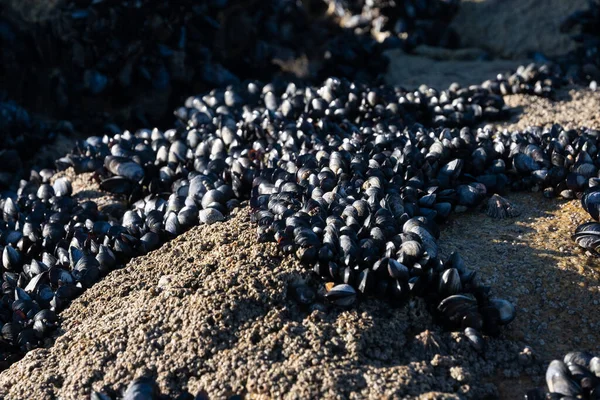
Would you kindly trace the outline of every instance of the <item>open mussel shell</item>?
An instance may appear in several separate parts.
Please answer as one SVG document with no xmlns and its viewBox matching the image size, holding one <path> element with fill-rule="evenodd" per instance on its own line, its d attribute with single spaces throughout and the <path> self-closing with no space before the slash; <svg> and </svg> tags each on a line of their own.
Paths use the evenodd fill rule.
<svg viewBox="0 0 600 400">
<path fill-rule="evenodd" d="M 579 246 L 597 256 L 600 256 L 600 223 L 596 222 L 588 222 L 578 226 L 572 236 L 572 238 Z"/>
</svg>

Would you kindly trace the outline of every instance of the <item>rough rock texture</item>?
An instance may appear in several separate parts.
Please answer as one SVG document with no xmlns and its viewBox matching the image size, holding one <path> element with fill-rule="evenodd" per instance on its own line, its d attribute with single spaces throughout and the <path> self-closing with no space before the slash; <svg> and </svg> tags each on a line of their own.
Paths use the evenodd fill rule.
<svg viewBox="0 0 600 400">
<path fill-rule="evenodd" d="M 500 124 L 508 129 L 524 129 L 528 126 L 548 126 L 555 123 L 560 124 L 571 129 L 575 129 L 579 127 L 600 128 L 600 95 L 600 91 L 593 92 L 587 89 L 575 88 L 561 90 L 556 101 L 534 96 L 511 95 L 504 98 L 507 106 L 511 107 L 515 116 L 511 122 Z"/>
<path fill-rule="evenodd" d="M 458 251 L 468 265 L 476 269 L 480 279 L 500 297 L 508 299 L 517 307 L 518 316 L 505 330 L 505 337 L 527 343 L 539 358 L 548 361 L 574 350 L 597 351 L 599 326 L 596 317 L 600 312 L 600 261 L 581 250 L 570 237 L 577 226 L 590 219 L 578 200 L 568 201 L 548 200 L 539 193 L 512 193 L 507 196 L 521 214 L 515 218 L 500 220 L 491 219 L 483 212 L 476 210 L 463 214 L 456 214 L 443 229 L 440 244 L 445 257 L 452 251 Z M 527 385 L 527 378 L 519 377 L 514 380 L 498 379 L 498 384 L 501 398 L 514 399 L 522 396 Z M 530 382 L 529 387 L 536 386 Z"/>
<path fill-rule="evenodd" d="M 568 52 L 575 47 L 575 43 L 571 40 L 569 35 L 560 33 L 558 28 L 562 19 L 574 11 L 587 8 L 588 0 L 463 0 L 459 12 L 453 21 L 452 25 L 460 34 L 462 44 L 472 47 L 478 47 L 488 51 L 496 57 L 517 59 L 530 56 L 532 52 L 540 52 L 548 56 L 557 56 Z"/>
</svg>

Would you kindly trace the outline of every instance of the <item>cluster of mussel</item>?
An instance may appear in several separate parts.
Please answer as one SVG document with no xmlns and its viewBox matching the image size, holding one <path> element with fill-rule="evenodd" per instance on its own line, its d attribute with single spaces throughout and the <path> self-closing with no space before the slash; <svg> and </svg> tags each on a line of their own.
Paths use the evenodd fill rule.
<svg viewBox="0 0 600 400">
<path fill-rule="evenodd" d="M 560 27 L 562 31 L 569 32 L 578 26 L 580 31 L 573 39 L 582 44 L 578 49 L 566 57 L 566 62 L 575 70 L 570 73 L 581 80 L 600 80 L 600 1 L 589 1 L 589 9 L 576 11 L 565 19 Z M 588 222 L 579 226 L 573 235 L 573 239 L 582 247 L 588 250 L 596 256 L 600 256 L 600 222 Z M 596 176 L 591 174 L 588 185 L 584 188 L 581 202 L 583 207 L 595 221 L 600 221 L 600 187 L 598 187 L 600 174 Z M 594 152 L 590 152 L 591 157 L 595 156 Z M 596 83 L 593 81 L 590 87 Z"/>
<path fill-rule="evenodd" d="M 249 198 L 260 241 L 273 240 L 333 284 L 326 296 L 334 305 L 349 306 L 358 296 L 377 295 L 399 304 L 411 295 L 424 296 L 442 322 L 453 328 L 465 329 L 477 344 L 479 331 L 492 334 L 515 317 L 515 308 L 507 301 L 493 297 L 456 253 L 443 262 L 437 249 L 438 225 L 453 211 L 477 206 L 492 194 L 538 186 L 548 196 L 571 197 L 596 181 L 597 131 L 566 131 L 557 126 L 544 130 L 532 128 L 524 132 L 495 132 L 487 128 L 448 128 L 504 116 L 503 98 L 478 85 L 462 89 L 457 84 L 442 92 L 424 86 L 415 91 L 384 86 L 370 87 L 331 77 L 318 87 L 252 82 L 188 98 L 175 112 L 177 120 L 174 130 L 143 130 L 81 140 L 70 154 L 56 161 L 58 171 L 72 167 L 76 173 L 93 172 L 102 189 L 124 200 L 100 206 L 92 201 L 78 201 L 67 178 L 54 176 L 51 170 L 34 171 L 15 193 L 5 193 L 1 202 L 0 241 L 3 265 L 1 314 L 3 355 L 37 346 L 56 322 L 56 312 L 107 272 L 135 256 L 145 254 L 194 225 L 219 221 L 242 200 Z M 494 195 L 487 204 L 490 216 L 515 215 L 510 203 Z"/>
<path fill-rule="evenodd" d="M 591 221 L 582 224 L 577 227 L 572 237 L 578 244 L 580 246 L 596 256 L 600 256 L 600 223 Z M 600 186 L 597 185 L 600 178 L 592 177 L 588 187 L 581 198 L 581 202 L 583 207 L 595 221 L 600 221 Z"/>
<path fill-rule="evenodd" d="M 553 360 L 549 365 L 547 369 L 545 378 L 548 390 L 547 394 L 540 388 L 533 389 L 527 392 L 525 396 L 526 400 L 531 400 L 592 399 L 596 399 L 600 398 L 600 359 L 587 352 L 581 352 L 577 351 L 566 354 L 563 360 Z"/>
<path fill-rule="evenodd" d="M 367 34 L 370 34 L 386 48 L 401 48 L 409 51 L 420 45 L 438 46 L 449 48 L 456 48 L 460 45 L 459 35 L 449 26 L 460 5 L 460 1 L 452 0 L 376 0 L 372 1 L 356 0 L 325 0 L 328 4 L 331 12 L 340 18 L 341 25 Z"/>
<path fill-rule="evenodd" d="M 94 1 L 61 1 L 50 20 L 27 22 L 5 16 L 0 17 L 0 30 L 4 46 L 0 57 L 4 75 L 16 78 L 4 83 L 9 95 L 31 111 L 70 120 L 77 129 L 86 132 L 99 132 L 108 121 L 123 126 L 139 126 L 164 125 L 170 111 L 190 92 L 201 92 L 209 88 L 237 84 L 245 79 L 306 79 L 314 83 L 330 76 L 373 82 L 385 72 L 387 60 L 382 51 L 401 42 L 407 49 L 419 43 L 447 46 L 456 41 L 456 34 L 446 27 L 458 8 L 459 1 L 426 0 L 335 2 L 316 0 L 300 2 L 277 0 L 262 1 L 246 0 L 242 2 L 212 1 L 203 2 L 183 1 L 176 4 L 143 0 L 118 2 Z M 490 82 L 489 90 L 497 94 L 512 93 L 528 93 L 551 96 L 559 80 L 548 68 L 530 66 Z M 19 144 L 51 142 L 55 129 L 31 139 L 23 129 L 7 136 L 9 143 L 14 137 Z M 325 15 L 328 4 L 347 21 L 342 28 Z M 379 43 L 370 36 L 369 30 L 385 36 L 384 43 Z M 35 52 L 26 51 L 32 47 L 39 50 Z"/>
<path fill-rule="evenodd" d="M 534 95 L 543 97 L 554 98 L 556 94 L 556 90 L 562 87 L 566 83 L 566 79 L 561 69 L 558 64 L 550 63 L 543 63 L 539 64 L 533 63 L 520 66 L 513 72 L 498 75 L 495 79 L 486 81 L 481 85 L 493 93 L 501 95 L 520 94 Z"/>
<path fill-rule="evenodd" d="M 68 179 L 60 178 L 51 186 L 49 179 L 53 173 L 45 169 L 37 173 L 33 172 L 30 181 L 23 181 L 16 200 L 8 196 L 0 202 L 2 210 L 1 232 L 2 250 L 2 298 L 0 309 L 2 357 L 6 358 L 17 349 L 23 352 L 35 348 L 56 325 L 57 320 L 56 313 L 71 299 L 98 280 L 102 272 L 106 272 L 117 262 L 114 253 L 101 242 L 97 242 L 92 235 L 101 230 L 108 231 L 98 223 L 93 223 L 98 215 L 97 205 L 92 202 L 77 204 L 76 200 L 70 196 L 72 188 Z M 96 254 L 83 252 L 93 247 Z"/>
<path fill-rule="evenodd" d="M 337 305 L 351 305 L 359 295 L 375 295 L 400 303 L 411 294 L 423 296 L 434 306 L 437 315 L 449 326 L 467 328 L 493 333 L 514 318 L 515 310 L 509 302 L 491 297 L 488 288 L 481 286 L 457 253 L 444 262 L 439 258 L 436 240 L 439 234 L 436 223 L 445 220 L 453 210 L 478 206 L 489 194 L 537 187 L 547 197 L 573 198 L 598 180 L 598 168 L 594 162 L 598 149 L 598 132 L 593 130 L 564 130 L 558 125 L 546 129 L 530 128 L 522 132 L 494 132 L 489 128 L 472 129 L 425 128 L 417 124 L 403 128 L 395 113 L 374 121 L 370 116 L 378 109 L 393 109 L 398 98 L 378 87 L 359 93 L 364 107 L 345 107 L 345 113 L 337 118 L 335 109 L 313 117 L 317 126 L 299 125 L 288 128 L 281 137 L 289 145 L 277 151 L 284 163 L 261 169 L 253 179 L 251 205 L 256 211 L 253 218 L 258 224 L 259 239 L 276 241 L 326 280 L 334 283 L 326 297 Z M 329 96 L 330 105 L 341 99 L 344 104 L 355 92 L 353 86 L 331 78 L 316 93 Z M 495 217 L 516 215 L 512 205 L 495 194 L 487 203 L 487 213 Z M 290 94 L 288 89 L 281 100 L 280 112 L 285 115 L 283 106 Z M 294 145 L 297 129 L 302 131 L 301 146 Z M 264 149 L 263 153 L 272 164 L 273 150 Z M 429 105 L 442 98 L 443 93 L 430 98 Z M 304 91 L 305 104 L 313 104 Z"/>
<path fill-rule="evenodd" d="M 600 1 L 596 0 L 592 0 L 588 2 L 588 8 L 583 10 L 577 10 L 563 20 L 560 27 L 560 31 L 564 33 L 570 33 L 575 32 L 571 38 L 578 43 L 578 47 L 570 53 L 558 58 L 558 61 L 561 65 L 569 78 L 579 81 L 600 81 Z"/>
<path fill-rule="evenodd" d="M 194 225 L 223 220 L 228 208 L 237 206 L 232 189 L 218 177 L 224 166 L 216 161 L 202 160 L 200 154 L 191 164 L 201 172 L 187 172 L 185 160 L 189 160 L 187 146 L 177 139 L 175 131 L 163 133 L 156 131 L 139 131 L 135 136 L 126 132 L 113 138 L 92 137 L 79 144 L 75 152 L 56 161 L 59 169 L 74 168 L 77 172 L 95 171 L 103 189 L 133 201 L 131 208 L 118 201 L 106 205 L 100 210 L 94 201 L 79 202 L 72 194 L 72 184 L 65 176 L 53 180 L 54 170 L 33 171 L 29 180 L 22 180 L 18 191 L 1 199 L 0 241 L 2 248 L 2 300 L 0 304 L 1 337 L 0 342 L 3 359 L 18 351 L 24 352 L 38 346 L 57 323 L 56 313 L 105 274 L 135 256 L 145 254 Z M 189 143 L 194 140 L 191 133 L 187 138 Z"/>
<path fill-rule="evenodd" d="M 5 76 L 14 77 L 4 85 L 11 96 L 30 109 L 37 110 L 43 95 L 43 112 L 85 122 L 83 127 L 89 132 L 91 121 L 107 118 L 103 115 L 108 110 L 120 118 L 115 122 L 146 126 L 150 123 L 164 123 L 172 108 L 191 92 L 198 93 L 209 89 L 238 83 L 246 78 L 271 80 L 278 75 L 288 78 L 323 79 L 331 75 L 371 81 L 384 72 L 387 64 L 380 45 L 367 35 L 358 35 L 333 23 L 325 14 L 326 4 L 320 0 L 309 2 L 282 0 L 205 1 L 201 2 L 187 0 L 176 2 L 146 0 L 128 1 L 67 1 L 57 3 L 48 19 L 22 21 L 9 11 L 12 5 L 6 5 L 7 11 L 0 19 L 3 48 L 0 58 Z M 35 53 L 25 48 L 37 48 Z M 116 111 L 125 108 L 131 112 Z"/>
<path fill-rule="evenodd" d="M 268 187 L 266 177 L 292 180 L 279 195 L 282 209 L 288 207 L 285 197 L 300 195 L 302 187 L 296 180 L 296 163 L 306 161 L 306 168 L 316 159 L 313 150 L 325 145 L 339 147 L 343 151 L 332 155 L 331 172 L 324 171 L 324 189 L 333 190 L 339 177 L 346 177 L 349 165 L 363 176 L 371 162 L 389 163 L 378 156 L 370 162 L 365 155 L 355 151 L 359 150 L 353 140 L 374 139 L 378 149 L 399 146 L 400 151 L 408 151 L 405 160 L 394 164 L 398 176 L 406 168 L 420 176 L 416 166 L 407 166 L 420 150 L 409 151 L 411 136 L 425 137 L 427 130 L 404 131 L 405 125 L 419 122 L 440 124 L 441 117 L 454 124 L 499 117 L 503 107 L 502 98 L 478 87 L 461 89 L 457 86 L 442 92 L 423 87 L 415 92 L 386 87 L 372 89 L 333 78 L 320 87 L 251 83 L 239 87 L 213 91 L 203 96 L 190 97 L 176 112 L 176 128 L 162 132 L 156 129 L 92 137 L 78 143 L 71 153 L 57 160 L 56 167 L 61 171 L 71 167 L 76 173 L 93 172 L 102 189 L 124 200 L 99 206 L 93 201 L 80 201 L 73 195 L 71 184 L 65 176 L 56 177 L 53 170 L 32 171 L 28 180 L 22 180 L 15 192 L 5 192 L 1 201 L 0 241 L 2 256 L 2 300 L 0 304 L 1 344 L 4 359 L 16 351 L 26 351 L 39 345 L 56 322 L 56 312 L 109 271 L 135 256 L 144 254 L 196 224 L 218 222 L 242 200 Z M 421 211 L 404 204 L 410 216 L 427 215 L 428 219 L 412 219 L 415 232 L 406 233 L 416 247 L 410 264 L 408 257 L 404 262 L 416 272 L 420 261 L 424 273 L 437 263 L 434 247 L 428 248 L 418 236 L 433 228 L 433 215 L 424 213 L 426 209 L 447 215 L 451 207 L 442 194 L 432 193 L 428 200 L 421 200 Z M 448 280 L 447 295 L 470 285 L 471 276 L 458 264 L 442 278 Z M 373 225 L 378 217 L 393 223 L 380 234 L 389 234 L 405 216 L 398 220 L 384 209 L 372 217 Z M 387 185 L 387 163 L 383 175 L 374 176 L 369 183 L 376 192 L 378 186 Z M 389 199 L 390 205 L 400 207 L 405 200 L 396 196 Z M 449 185 L 452 173 L 457 176 L 460 168 L 457 164 L 455 172 L 447 171 Z M 314 232 L 305 239 L 311 244 L 318 233 Z M 441 144 L 432 154 L 447 152 Z M 411 195 L 421 197 L 418 184 Z M 404 178 L 400 177 L 393 182 L 402 185 Z M 379 258 L 374 247 L 373 262 Z M 474 296 L 463 299 L 472 303 Z M 455 274 L 460 271 L 460 283 Z"/>
<path fill-rule="evenodd" d="M 29 157 L 40 147 L 46 144 L 52 143 L 59 134 L 71 135 L 73 131 L 71 124 L 65 121 L 55 122 L 44 121 L 37 117 L 30 114 L 22 107 L 0 93 L 0 188 L 5 188 L 15 183 L 15 177 L 22 175 Z"/>
<path fill-rule="evenodd" d="M 359 295 L 374 295 L 400 303 L 412 295 L 424 296 L 433 305 L 439 318 L 453 328 L 468 328 L 471 336 L 478 330 L 495 334 L 501 325 L 509 323 L 515 317 L 515 309 L 508 301 L 491 297 L 488 289 L 477 282 L 474 271 L 469 270 L 456 252 L 445 263 L 440 259 L 436 241 L 440 233 L 435 223 L 445 220 L 454 209 L 473 207 L 481 203 L 488 193 L 503 192 L 511 186 L 517 189 L 543 183 L 534 179 L 535 174 L 548 174 L 549 160 L 544 157 L 541 147 L 542 137 L 559 135 L 558 128 L 551 132 L 534 131 L 521 134 L 495 133 L 488 129 L 479 130 L 438 128 L 431 130 L 417 124 L 405 128 L 397 113 L 387 113 L 376 121 L 366 116 L 402 105 L 402 96 L 382 88 L 358 90 L 347 82 L 331 79 L 315 93 L 320 97 L 326 95 L 331 106 L 340 101 L 346 104 L 345 110 L 336 117 L 336 109 L 317 114 L 312 113 L 313 123 L 286 127 L 282 138 L 286 146 L 277 150 L 278 165 L 273 163 L 274 148 L 260 150 L 271 164 L 253 174 L 251 205 L 256 211 L 252 218 L 258 225 L 258 239 L 275 241 L 326 280 L 332 282 L 326 296 L 333 303 L 342 306 L 351 305 Z M 284 118 L 288 108 L 283 106 L 293 93 L 303 98 L 307 108 L 314 104 L 310 91 L 287 87 L 277 110 Z M 513 212 L 509 203 L 495 195 L 489 205 L 491 215 L 509 215 Z M 461 93 L 459 89 L 431 96 L 429 105 L 450 93 Z M 348 107 L 348 101 L 355 97 L 362 98 L 360 107 Z M 566 171 L 564 177 L 547 181 L 557 185 L 566 178 Z"/>
</svg>

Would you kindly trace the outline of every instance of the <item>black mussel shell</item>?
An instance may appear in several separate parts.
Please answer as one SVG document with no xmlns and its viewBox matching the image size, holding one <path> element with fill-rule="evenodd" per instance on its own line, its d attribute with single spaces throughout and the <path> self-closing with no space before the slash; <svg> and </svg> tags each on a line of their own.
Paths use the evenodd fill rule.
<svg viewBox="0 0 600 400">
<path fill-rule="evenodd" d="M 325 294 L 325 298 L 330 302 L 335 305 L 344 307 L 352 305 L 356 300 L 357 294 L 353 287 L 347 284 L 340 284 L 333 287 Z"/>
</svg>

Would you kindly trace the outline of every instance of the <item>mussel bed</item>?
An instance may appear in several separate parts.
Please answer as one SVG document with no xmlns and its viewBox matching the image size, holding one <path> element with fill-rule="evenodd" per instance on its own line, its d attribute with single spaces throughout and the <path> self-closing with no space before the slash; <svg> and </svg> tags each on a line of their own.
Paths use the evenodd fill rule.
<svg viewBox="0 0 600 400">
<path fill-rule="evenodd" d="M 414 295 L 425 299 L 436 320 L 449 330 L 460 330 L 478 352 L 485 353 L 485 335 L 496 335 L 516 317 L 517 309 L 509 301 L 496 297 L 456 252 L 443 260 L 438 250 L 439 226 L 455 211 L 483 207 L 490 218 L 516 217 L 519 213 L 501 194 L 534 188 L 548 198 L 581 199 L 582 206 L 596 222 L 600 220 L 599 130 L 584 128 L 567 130 L 557 125 L 545 128 L 531 127 L 519 132 L 502 131 L 480 124 L 509 117 L 502 95 L 525 93 L 548 97 L 573 77 L 563 73 L 566 64 L 577 59 L 577 79 L 587 79 L 585 65 L 597 65 L 597 40 L 585 40 L 582 49 L 553 66 L 522 65 L 518 70 L 466 88 L 454 84 L 444 91 L 422 85 L 417 90 L 361 83 L 361 72 L 376 70 L 386 64 L 379 58 L 382 48 L 398 46 L 409 48 L 420 42 L 453 46 L 453 32 L 430 39 L 430 30 L 413 29 L 414 20 L 382 8 L 344 6 L 335 10 L 341 19 L 376 35 L 384 16 L 392 24 L 408 24 L 412 34 L 407 42 L 358 47 L 378 68 L 327 64 L 326 73 L 334 69 L 350 79 L 330 77 L 318 86 L 276 79 L 269 83 L 239 79 L 220 67 L 202 63 L 202 71 L 209 77 L 217 76 L 220 88 L 191 98 L 173 112 L 176 120 L 172 130 L 142 129 L 130 133 L 111 126 L 112 132 L 78 141 L 72 152 L 56 161 L 55 169 L 34 170 L 15 187 L 13 179 L 21 167 L 16 148 L 23 153 L 28 137 L 18 136 L 0 154 L 8 170 L 0 176 L 0 184 L 15 189 L 4 192 L 1 199 L 0 243 L 2 255 L 0 318 L 0 368 L 4 369 L 26 352 L 49 343 L 59 321 L 58 313 L 83 291 L 134 257 L 144 255 L 198 224 L 211 224 L 226 220 L 228 213 L 246 202 L 252 208 L 258 241 L 277 242 L 284 253 L 295 256 L 310 272 L 326 281 L 323 299 L 311 286 L 297 286 L 293 291 L 298 302 L 310 312 L 321 299 L 336 307 L 351 307 L 366 296 L 374 296 L 400 308 Z M 599 381 L 597 358 L 585 353 L 570 353 L 563 361 L 552 361 L 546 377 L 551 398 L 576 395 L 595 398 Z M 57 132 L 71 134 L 73 129 L 68 122 L 46 127 L 12 102 L 3 102 L 6 130 L 10 132 L 26 129 L 42 132 L 51 141 Z M 54 174 L 71 168 L 78 174 L 92 171 L 102 190 L 111 193 L 115 202 L 101 207 L 94 201 L 79 201 L 68 178 Z M 581 224 L 573 234 L 573 241 L 593 255 L 600 256 L 600 222 Z M 597 5 L 592 3 L 589 10 L 566 19 L 565 31 L 580 23 L 586 35 L 596 36 Z M 86 95 L 95 92 L 102 74 L 91 67 L 80 70 Z M 160 84 L 167 66 L 150 62 L 149 77 L 141 86 Z M 527 399 L 544 398 L 538 388 L 527 393 Z M 117 87 L 117 82 L 111 81 L 97 93 Z M 156 388 L 149 380 L 134 385 Z M 361 21 L 357 16 L 362 13 L 374 18 Z M 280 19 L 292 12 L 281 10 Z M 453 13 L 455 3 L 447 2 Z"/>
</svg>

